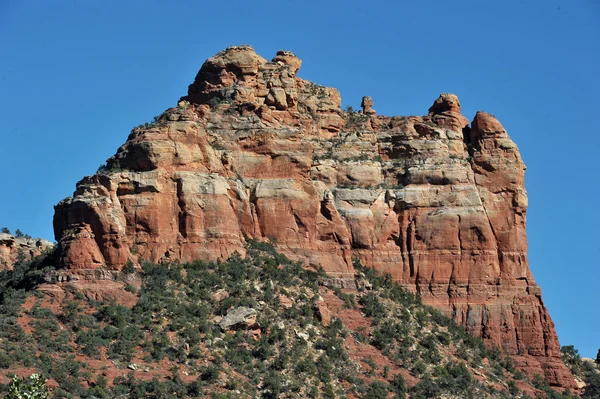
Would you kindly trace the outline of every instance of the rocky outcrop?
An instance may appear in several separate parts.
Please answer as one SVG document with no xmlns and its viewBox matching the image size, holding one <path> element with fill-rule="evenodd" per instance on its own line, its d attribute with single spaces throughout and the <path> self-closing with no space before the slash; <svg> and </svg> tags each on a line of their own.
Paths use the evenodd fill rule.
<svg viewBox="0 0 600 399">
<path fill-rule="evenodd" d="M 252 326 L 256 323 L 257 313 L 255 309 L 246 307 L 239 307 L 230 310 L 223 319 L 219 322 L 219 326 L 225 331 L 231 329 L 237 328 L 241 326 L 246 327 Z"/>
<path fill-rule="evenodd" d="M 16 262 L 21 260 L 25 261 L 30 260 L 37 256 L 41 255 L 45 251 L 53 248 L 54 244 L 48 240 L 28 237 L 16 237 L 10 234 L 4 233 L 0 233 L 0 271 L 5 270 L 11 270 Z"/>
<path fill-rule="evenodd" d="M 362 99 L 363 112 L 342 112 L 338 90 L 320 86 L 295 76 L 302 63 L 292 52 L 280 51 L 270 63 L 248 46 L 230 47 L 204 62 L 186 96 L 152 123 L 133 129 L 126 142 L 108 162 L 103 172 L 80 180 L 73 196 L 56 205 L 54 226 L 63 264 L 74 272 L 80 269 L 120 269 L 128 262 L 226 258 L 236 251 L 243 253 L 245 237 L 273 240 L 280 250 L 311 265 L 321 265 L 340 285 L 353 283 L 353 257 L 385 273 L 461 323 L 471 332 L 515 355 L 517 362 L 531 374 L 545 374 L 552 385 L 573 386 L 572 376 L 560 360 L 557 336 L 528 265 L 525 220 L 527 197 L 523 182 L 525 167 L 517 149 L 496 117 L 478 112 L 470 126 L 455 95 L 442 93 L 423 117 L 376 116 L 371 98 Z"/>
<path fill-rule="evenodd" d="M 373 103 L 374 105 L 372 98 L 368 96 L 364 96 L 362 99 L 361 103 L 362 113 L 368 115 L 376 115 L 376 110 L 372 109 Z"/>
</svg>

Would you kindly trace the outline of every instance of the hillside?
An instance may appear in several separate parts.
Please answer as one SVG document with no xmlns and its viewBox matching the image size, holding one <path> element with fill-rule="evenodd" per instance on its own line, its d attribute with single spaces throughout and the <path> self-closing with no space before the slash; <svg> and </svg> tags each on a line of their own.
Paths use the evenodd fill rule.
<svg viewBox="0 0 600 399">
<path fill-rule="evenodd" d="M 375 113 L 373 100 L 365 95 L 361 111 L 342 110 L 339 91 L 296 77 L 302 61 L 289 51 L 279 51 L 270 63 L 248 46 L 233 46 L 206 60 L 182 100 L 149 123 L 134 127 L 126 141 L 97 173 L 78 182 L 75 193 L 55 206 L 54 227 L 63 279 L 107 279 L 130 263 L 227 259 L 233 252 L 245 253 L 246 238 L 275 241 L 279 252 L 313 267 L 321 266 L 342 287 L 352 287 L 355 273 L 352 258 L 391 276 L 394 281 L 492 345 L 501 346 L 530 377 L 540 373 L 555 387 L 576 388 L 571 374 L 561 361 L 559 347 L 553 324 L 528 265 L 526 227 L 527 196 L 524 186 L 524 166 L 517 147 L 501 124 L 493 115 L 479 111 L 470 122 L 462 113 L 458 96 L 442 93 L 424 116 L 382 116 Z"/>
<path fill-rule="evenodd" d="M 1 273 L 1 316 L 0 367 L 5 375 L 39 373 L 48 378 L 53 397 L 111 398 L 118 397 L 141 398 L 203 397 L 222 398 L 289 398 L 293 397 L 336 398 L 405 398 L 459 397 L 464 398 L 525 398 L 538 392 L 521 372 L 515 370 L 511 359 L 496 348 L 489 349 L 464 329 L 392 282 L 390 276 L 383 277 L 355 263 L 357 291 L 331 287 L 333 280 L 322 270 L 310 270 L 280 254 L 269 244 L 248 239 L 245 258 L 235 254 L 228 261 L 158 264 L 144 263 L 141 273 L 129 267 L 115 275 L 112 290 L 108 290 L 105 283 L 91 283 L 86 281 L 56 282 L 57 272 L 51 265 L 52 255 L 17 264 L 14 270 Z M 545 386 L 539 386 L 558 398 L 562 397 Z"/>
<path fill-rule="evenodd" d="M 435 398 L 569 397 L 584 391 L 562 359 L 554 326 L 528 264 L 526 222 L 528 201 L 524 183 L 525 167 L 517 147 L 499 121 L 489 113 L 477 112 L 470 122 L 462 113 L 457 95 L 442 93 L 423 116 L 383 116 L 376 113 L 373 98 L 363 96 L 360 110 L 342 109 L 339 91 L 297 77 L 302 61 L 289 51 L 279 51 L 269 62 L 248 46 L 232 46 L 208 59 L 176 106 L 132 129 L 124 144 L 93 174 L 77 182 L 74 194 L 56 204 L 53 224 L 57 244 L 4 234 L 0 235 L 0 364 L 4 377 L 42 372 L 55 397 L 308 397 L 375 398 L 392 397 Z"/>
</svg>

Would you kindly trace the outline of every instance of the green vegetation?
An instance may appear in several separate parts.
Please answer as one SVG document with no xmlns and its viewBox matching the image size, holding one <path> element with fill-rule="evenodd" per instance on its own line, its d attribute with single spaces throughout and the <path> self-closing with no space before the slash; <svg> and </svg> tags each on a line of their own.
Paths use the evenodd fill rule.
<svg viewBox="0 0 600 399">
<path fill-rule="evenodd" d="M 355 111 L 352 106 L 347 106 L 345 115 L 346 117 L 346 121 L 345 128 L 349 129 L 359 127 L 363 125 L 367 121 L 370 119 L 370 116 L 362 113 L 363 112 Z"/>
<path fill-rule="evenodd" d="M 115 397 L 122 394 L 131 397 L 253 397 L 308 396 L 307 387 L 329 392 L 338 398 L 342 376 L 358 374 L 343 347 L 343 339 L 347 333 L 342 324 L 335 320 L 327 328 L 320 323 L 313 307 L 318 295 L 322 272 L 309 270 L 277 253 L 267 244 L 250 241 L 247 258 L 235 255 L 226 262 L 199 262 L 166 265 L 144 264 L 141 275 L 143 280 L 137 304 L 131 309 L 114 302 L 101 302 L 76 296 L 72 292 L 62 303 L 59 315 L 53 312 L 43 298 L 35 298 L 35 304 L 26 313 L 33 331 L 27 335 L 17 321 L 24 295 L 9 303 L 3 299 L 3 316 L 14 315 L 0 345 L 0 364 L 5 370 L 24 365 L 38 369 L 43 377 L 55 379 L 61 386 L 52 394 L 56 397 Z M 241 306 L 257 309 L 256 323 L 248 328 L 222 329 L 217 322 L 231 310 Z M 88 365 L 75 359 L 75 353 L 94 359 L 101 359 L 105 356 L 123 370 L 123 377 L 116 379 L 112 387 L 101 380 L 102 375 Z M 129 365 L 143 363 L 155 379 L 149 382 L 136 379 Z M 226 290 L 228 297 L 217 301 L 212 295 L 219 289 Z M 284 295 L 295 304 L 291 307 L 282 307 L 280 301 Z M 194 382 L 183 383 L 180 373 L 194 376 Z M 79 382 L 84 379 L 93 382 L 89 388 L 83 388 Z M 162 370 L 168 364 L 171 371 L 165 379 Z M 7 273 L 4 280 L 19 280 L 11 273 Z M 2 323 L 8 323 L 9 318 L 2 316 Z"/>
<path fill-rule="evenodd" d="M 418 383 L 408 390 L 412 399 L 437 397 L 443 394 L 466 398 L 493 397 L 514 397 L 519 393 L 515 380 L 525 378 L 521 373 L 517 373 L 510 359 L 506 357 L 496 348 L 487 348 L 480 339 L 474 338 L 462 327 L 433 308 L 421 304 L 419 298 L 405 291 L 399 285 L 392 283 L 391 276 L 380 276 L 372 269 L 363 267 L 356 260 L 354 266 L 363 275 L 370 289 L 360 294 L 358 300 L 362 313 L 371 319 L 373 326 L 368 342 L 379 350 L 387 357 L 421 379 Z M 492 386 L 483 384 L 473 377 L 474 369 L 487 376 L 487 380 L 505 385 L 505 389 L 499 392 Z M 403 384 L 399 382 L 395 385 L 402 391 Z"/>
<path fill-rule="evenodd" d="M 19 229 L 17 229 L 14 234 L 15 237 L 18 238 L 23 238 L 30 239 L 33 238 L 29 235 L 24 233 Z M 0 230 L 1 233 L 10 234 L 11 234 L 11 230 L 6 227 L 2 227 Z"/>
<path fill-rule="evenodd" d="M 48 390 L 46 386 L 46 382 L 39 374 L 33 374 L 26 378 L 21 378 L 14 376 L 8 387 L 8 393 L 5 397 L 5 399 L 44 399 L 48 398 Z"/>
<path fill-rule="evenodd" d="M 211 109 L 217 109 L 219 105 L 224 104 L 232 104 L 233 102 L 233 98 L 229 97 L 225 97 L 220 95 L 216 95 L 212 97 L 211 97 L 209 101 L 209 106 L 210 104 Z"/>
<path fill-rule="evenodd" d="M 110 158 L 106 163 L 99 166 L 96 172 L 98 174 L 105 174 L 118 173 L 124 170 L 126 170 L 121 167 L 120 160 L 115 158 Z"/>
<path fill-rule="evenodd" d="M 570 369 L 573 374 L 581 378 L 587 384 L 581 397 L 583 399 L 600 398 L 600 371 L 598 368 L 598 357 L 594 363 L 590 361 L 584 361 L 577 350 L 573 345 L 561 346 L 561 358 L 563 361 Z M 539 378 L 536 382 L 543 386 L 544 382 Z"/>
<path fill-rule="evenodd" d="M 308 93 L 312 96 L 315 96 L 320 99 L 324 99 L 328 97 L 327 87 L 311 82 L 306 81 L 306 89 Z"/>
<path fill-rule="evenodd" d="M 349 156 L 357 153 L 356 145 L 360 140 L 360 134 L 355 128 L 361 127 L 351 124 L 345 126 L 351 131 L 341 132 L 336 136 L 331 139 L 325 144 L 324 151 L 318 152 L 314 152 L 312 156 L 313 161 L 328 160 L 335 160 L 339 162 L 347 162 L 370 161 L 381 162 L 384 160 L 378 152 L 377 146 L 373 145 L 369 151 L 361 151 L 360 154 Z M 364 115 L 355 113 L 349 115 L 356 115 L 358 119 Z"/>
<path fill-rule="evenodd" d="M 154 116 L 152 121 L 150 122 L 146 122 L 143 124 L 137 126 L 132 129 L 132 132 L 138 130 L 144 130 L 156 127 L 165 125 L 166 124 L 165 117 L 165 113 L 163 113 L 163 114 L 155 116 Z"/>
<path fill-rule="evenodd" d="M 39 371 L 42 379 L 54 379 L 60 386 L 49 394 L 58 398 L 108 398 L 120 396 L 134 398 L 208 397 L 217 398 L 344 398 L 348 395 L 361 398 L 429 398 L 444 394 L 468 398 L 508 398 L 520 395 L 515 380 L 524 378 L 515 373 L 512 363 L 437 311 L 420 303 L 419 299 L 392 282 L 390 276 L 381 276 L 355 262 L 360 291 L 322 288 L 328 277 L 320 270 L 310 270 L 278 253 L 268 243 L 248 240 L 247 257 L 234 254 L 228 261 L 161 264 L 143 263 L 141 272 L 130 265 L 126 273 L 141 276 L 141 289 L 123 283 L 124 290 L 138 294 L 137 304 L 129 308 L 113 301 L 93 299 L 93 295 L 84 295 L 73 286 L 63 285 L 65 297 L 59 301 L 42 293 L 27 296 L 37 284 L 52 279 L 52 255 L 48 254 L 29 262 L 19 261 L 14 270 L 0 273 L 0 366 L 9 377 L 13 370 L 25 367 Z M 337 295 L 342 302 L 340 312 L 361 312 L 371 327 L 352 331 L 345 326 L 341 316 L 323 324 L 316 304 L 322 295 Z M 219 323 L 235 308 L 253 308 L 257 317 L 225 328 Z M 388 363 L 381 366 L 378 359 L 351 350 L 351 342 L 378 349 Z M 408 388 L 400 369 L 419 379 Z M 540 389 L 555 398 L 564 398 L 540 383 Z M 103 375 L 103 369 L 112 369 L 112 380 Z M 489 382 L 484 383 L 473 377 L 475 371 Z M 1 387 L 0 392 L 10 390 L 11 384 Z M 98 369 L 96 359 L 106 366 Z M 21 307 L 27 297 L 27 307 Z"/>
</svg>

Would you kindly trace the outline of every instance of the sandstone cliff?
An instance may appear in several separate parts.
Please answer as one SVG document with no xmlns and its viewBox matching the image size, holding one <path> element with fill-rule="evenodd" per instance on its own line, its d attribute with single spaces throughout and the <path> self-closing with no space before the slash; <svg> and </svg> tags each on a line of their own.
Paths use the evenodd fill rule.
<svg viewBox="0 0 600 399">
<path fill-rule="evenodd" d="M 152 123 L 135 128 L 103 170 L 80 181 L 72 198 L 61 201 L 56 207 L 54 226 L 66 277 L 81 278 L 94 269 L 121 269 L 127 262 L 189 260 L 200 258 L 225 258 L 236 251 L 243 252 L 245 237 L 267 238 L 277 243 L 279 250 L 313 265 L 322 265 L 340 286 L 353 282 L 353 258 L 388 274 L 429 303 L 451 315 L 471 332 L 515 355 L 516 363 L 531 374 L 544 374 L 551 384 L 568 387 L 574 383 L 569 372 L 560 361 L 558 339 L 528 265 L 525 220 L 527 198 L 523 181 L 525 168 L 517 148 L 497 118 L 479 111 L 471 123 L 462 114 L 457 96 L 442 93 L 423 117 L 376 116 L 371 98 L 363 99 L 363 112 L 342 111 L 339 92 L 296 77 L 301 61 L 290 52 L 280 51 L 270 63 L 248 46 L 231 47 L 206 61 L 178 105 L 166 111 Z"/>
<path fill-rule="evenodd" d="M 28 237 L 16 237 L 11 234 L 4 233 L 0 233 L 0 271 L 12 269 L 14 264 L 19 260 L 29 260 L 41 254 L 45 251 L 54 247 L 54 244 L 47 240 Z"/>
</svg>

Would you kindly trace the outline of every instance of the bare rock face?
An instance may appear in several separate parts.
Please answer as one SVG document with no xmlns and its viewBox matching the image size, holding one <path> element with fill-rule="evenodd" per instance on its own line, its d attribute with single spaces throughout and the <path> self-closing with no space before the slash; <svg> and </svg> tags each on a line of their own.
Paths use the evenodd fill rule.
<svg viewBox="0 0 600 399">
<path fill-rule="evenodd" d="M 236 251 L 243 253 L 245 237 L 274 240 L 282 252 L 313 265 L 321 265 L 341 287 L 353 284 L 353 258 L 390 275 L 393 279 L 464 325 L 473 334 L 510 352 L 529 374 L 544 374 L 552 385 L 574 388 L 573 377 L 560 360 L 557 336 L 528 265 L 525 220 L 527 197 L 523 182 L 525 168 L 517 148 L 496 118 L 480 111 L 471 124 L 461 113 L 460 102 L 454 94 L 441 94 L 424 117 L 375 117 L 371 99 L 363 100 L 363 107 L 373 112 L 348 113 L 341 110 L 338 90 L 320 86 L 295 76 L 302 63 L 293 53 L 280 50 L 270 63 L 248 46 L 231 47 L 206 61 L 178 105 L 166 111 L 155 123 L 135 128 L 102 173 L 81 179 L 72 198 L 61 201 L 56 207 L 54 226 L 63 264 L 73 272 L 82 269 L 120 269 L 128 262 L 226 258 Z"/>
<path fill-rule="evenodd" d="M 374 115 L 376 115 L 376 112 L 373 108 L 372 110 L 373 102 L 372 98 L 368 96 L 364 96 L 362 99 L 361 104 L 363 114 Z"/>
<path fill-rule="evenodd" d="M 442 93 L 429 109 L 428 119 L 432 121 L 437 125 L 442 126 L 455 131 L 461 130 L 468 126 L 468 119 L 461 114 L 461 108 L 459 100 L 456 95 L 448 93 Z"/>
<path fill-rule="evenodd" d="M 25 237 L 16 237 L 10 234 L 0 233 L 0 271 L 5 270 L 11 270 L 16 262 L 20 260 L 26 261 L 31 259 L 54 247 L 53 243 L 44 239 Z"/>
</svg>

